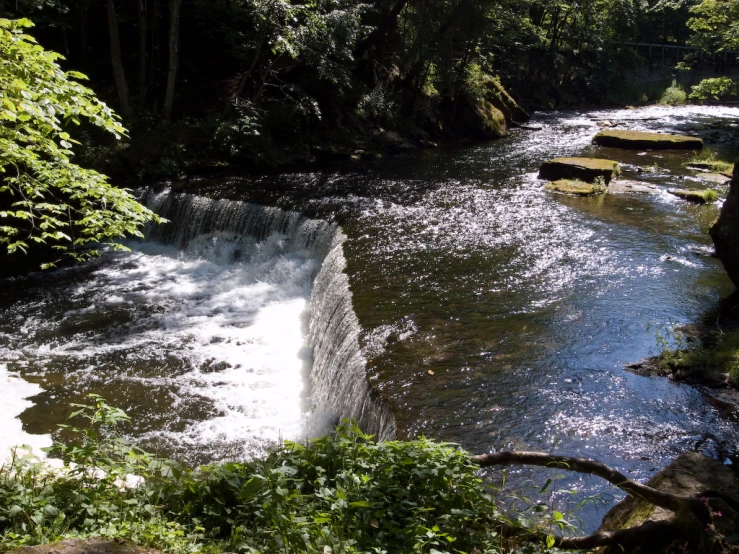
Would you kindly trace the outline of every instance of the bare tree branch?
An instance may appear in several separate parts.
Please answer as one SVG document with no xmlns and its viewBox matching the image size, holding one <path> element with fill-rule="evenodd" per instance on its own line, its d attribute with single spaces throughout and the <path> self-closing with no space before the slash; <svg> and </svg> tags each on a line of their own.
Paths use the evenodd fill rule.
<svg viewBox="0 0 739 554">
<path fill-rule="evenodd" d="M 530 465 L 559 468 L 600 477 L 634 497 L 644 500 L 652 504 L 675 512 L 687 509 L 697 514 L 705 513 L 705 507 L 699 499 L 667 493 L 629 479 L 624 475 L 602 463 L 584 459 L 536 452 L 502 452 L 474 456 L 473 461 L 483 467 L 506 465 Z"/>
</svg>

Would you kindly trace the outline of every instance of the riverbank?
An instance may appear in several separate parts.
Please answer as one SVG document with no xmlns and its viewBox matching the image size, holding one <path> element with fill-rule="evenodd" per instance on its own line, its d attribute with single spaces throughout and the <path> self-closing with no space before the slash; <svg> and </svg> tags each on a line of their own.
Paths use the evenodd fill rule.
<svg viewBox="0 0 739 554">
<path fill-rule="evenodd" d="M 668 337 L 660 336 L 665 346 L 660 354 L 626 366 L 626 369 L 640 375 L 665 377 L 674 381 L 695 386 L 702 390 L 709 396 L 725 404 L 729 411 L 739 410 L 739 321 L 732 319 L 708 324 L 697 324 L 678 327 L 671 333 L 673 338 L 670 342 L 680 344 L 678 348 L 667 348 Z"/>
</svg>

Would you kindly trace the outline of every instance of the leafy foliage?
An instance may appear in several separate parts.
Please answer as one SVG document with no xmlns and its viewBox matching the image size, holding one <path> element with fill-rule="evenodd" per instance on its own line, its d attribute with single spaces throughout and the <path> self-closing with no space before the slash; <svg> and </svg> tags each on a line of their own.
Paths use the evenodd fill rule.
<svg viewBox="0 0 739 554">
<path fill-rule="evenodd" d="M 225 550 L 244 552 L 460 552 L 508 552 L 516 543 L 499 535 L 500 524 L 508 520 L 500 513 L 492 491 L 483 484 L 469 455 L 453 445 L 424 440 L 376 444 L 348 421 L 338 428 L 335 436 L 318 439 L 306 445 L 286 442 L 263 459 L 188 469 L 172 461 L 160 459 L 132 446 L 119 435 L 118 424 L 128 420 L 123 412 L 105 404 L 101 397 L 93 397 L 94 406 L 82 406 L 72 415 L 86 419 L 89 425 L 83 429 L 69 428 L 79 434 L 76 444 L 55 447 L 66 463 L 62 469 L 52 469 L 29 456 L 18 456 L 0 472 L 0 546 L 3 550 L 24 544 L 37 544 L 63 537 L 118 537 L 176 552 Z"/>
<path fill-rule="evenodd" d="M 724 50 L 730 50 L 739 48 L 739 0 L 703 0 L 690 9 L 691 17 L 686 24 L 693 32 L 690 42 L 708 52 L 720 52 Z"/>
<path fill-rule="evenodd" d="M 672 85 L 665 90 L 660 99 L 659 103 L 672 106 L 681 105 L 685 103 L 687 99 L 687 95 L 683 87 L 673 80 Z"/>
<path fill-rule="evenodd" d="M 690 99 L 706 100 L 710 98 L 717 100 L 726 97 L 734 95 L 739 95 L 739 83 L 735 82 L 730 77 L 719 77 L 715 78 L 710 78 L 702 80 L 699 84 L 691 87 Z"/>
<path fill-rule="evenodd" d="M 0 19 L 0 172 L 0 243 L 6 247 L 9 254 L 44 245 L 79 260 L 96 254 L 95 246 L 103 242 L 119 249 L 123 247 L 112 240 L 127 235 L 142 236 L 139 227 L 149 221 L 160 221 L 158 217 L 135 201 L 129 192 L 110 185 L 104 175 L 81 167 L 72 161 L 75 141 L 65 129 L 88 121 L 119 138 L 125 131 L 112 110 L 94 96 L 93 92 L 77 81 L 86 78 L 80 73 L 62 71 L 57 62 L 62 56 L 44 49 L 23 30 L 33 25 L 27 20 L 12 21 Z"/>
</svg>

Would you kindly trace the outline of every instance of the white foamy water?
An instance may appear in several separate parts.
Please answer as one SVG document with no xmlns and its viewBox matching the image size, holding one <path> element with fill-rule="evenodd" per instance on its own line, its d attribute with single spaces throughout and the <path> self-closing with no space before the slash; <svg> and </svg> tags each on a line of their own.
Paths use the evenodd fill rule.
<svg viewBox="0 0 739 554">
<path fill-rule="evenodd" d="M 51 437 L 47 435 L 33 435 L 25 432 L 18 416 L 33 403 L 27 399 L 38 394 L 42 391 L 41 387 L 23 380 L 17 375 L 8 371 L 7 365 L 0 363 L 0 385 L 2 392 L 0 399 L 0 467 L 12 456 L 14 447 L 27 446 L 37 455 L 42 455 L 41 449 L 51 445 Z"/>
<path fill-rule="evenodd" d="M 70 402 L 84 401 L 84 394 L 94 391 L 132 415 L 135 427 L 131 434 L 147 447 L 197 461 L 253 456 L 281 438 L 300 439 L 305 409 L 305 378 L 311 360 L 304 347 L 304 322 L 313 279 L 320 264 L 307 249 L 289 247 L 287 237 L 274 232 L 262 240 L 218 232 L 193 238 L 183 250 L 155 243 L 133 243 L 131 253 L 108 253 L 93 269 L 72 268 L 59 275 L 44 275 L 28 284 L 35 302 L 19 301 L 13 312 L 17 319 L 2 330 L 0 361 L 7 360 L 50 385 L 33 410 L 62 413 Z M 3 396 L 13 407 L 2 412 L 15 416 L 32 404 L 22 399 L 42 390 L 17 378 Z M 18 430 L 5 426 L 2 445 L 30 441 Z"/>
</svg>

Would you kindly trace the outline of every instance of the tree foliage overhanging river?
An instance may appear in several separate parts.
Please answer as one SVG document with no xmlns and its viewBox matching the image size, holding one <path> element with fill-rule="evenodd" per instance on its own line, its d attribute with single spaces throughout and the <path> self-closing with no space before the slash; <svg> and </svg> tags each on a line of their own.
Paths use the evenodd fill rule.
<svg viewBox="0 0 739 554">
<path fill-rule="evenodd" d="M 627 470 L 636 479 L 646 478 L 682 451 L 695 450 L 721 457 L 736 453 L 739 429 L 736 419 L 719 413 L 696 388 L 629 374 L 622 366 L 658 352 L 657 327 L 697 321 L 733 290 L 712 250 L 707 230 L 718 208 L 686 204 L 666 193 L 668 186 L 704 187 L 684 165 L 691 153 L 635 152 L 600 149 L 589 145 L 599 120 L 622 121 L 628 128 L 697 133 L 720 159 L 737 155 L 738 108 L 695 107 L 650 109 L 540 114 L 532 122 L 543 130 L 514 129 L 510 137 L 492 143 L 451 150 L 429 150 L 367 165 L 268 177 L 202 181 L 196 191 L 207 196 L 271 204 L 327 218 L 338 216 L 347 239 L 343 247 L 369 378 L 395 408 L 399 439 L 421 435 L 458 442 L 469 450 L 528 449 L 584 455 Z M 280 233 L 254 241 L 225 233 L 192 238 L 181 252 L 176 245 L 135 244 L 131 254 L 115 253 L 81 267 L 4 282 L 0 311 L 0 363 L 43 388 L 21 417 L 29 433 L 49 433 L 68 413 L 67 404 L 95 391 L 130 412 L 137 422 L 136 434 L 149 446 L 200 461 L 254 453 L 279 436 L 298 438 L 306 402 L 303 384 L 311 356 L 304 350 L 305 312 L 317 266 L 316 248 L 289 244 L 288 223 Z M 659 194 L 573 198 L 545 192 L 535 174 L 540 163 L 552 156 L 599 153 L 622 162 L 626 176 L 658 184 Z M 329 226 L 311 228 L 314 243 L 324 240 Z M 589 494 L 594 483 L 586 480 L 569 482 Z M 595 512 L 587 514 L 590 527 L 598 521 Z"/>
</svg>

